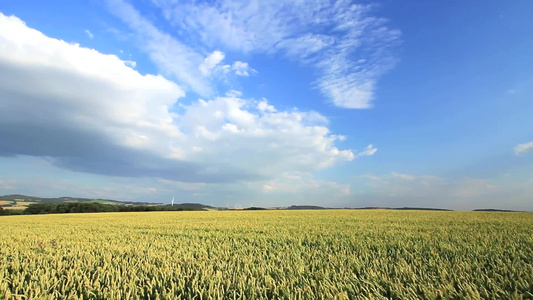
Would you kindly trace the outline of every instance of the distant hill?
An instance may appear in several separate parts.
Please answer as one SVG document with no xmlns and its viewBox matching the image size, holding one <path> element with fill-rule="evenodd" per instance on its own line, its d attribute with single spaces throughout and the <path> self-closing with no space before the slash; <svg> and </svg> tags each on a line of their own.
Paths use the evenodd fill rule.
<svg viewBox="0 0 533 300">
<path fill-rule="evenodd" d="M 145 202 L 122 201 L 109 199 L 91 198 L 65 197 L 61 197 L 51 198 L 31 196 L 19 194 L 13 194 L 7 195 L 0 196 L 0 201 L 6 201 L 12 203 L 1 205 L 5 207 L 10 206 L 15 202 L 19 205 L 26 205 L 30 203 L 86 203 L 97 202 L 103 204 L 128 205 L 135 206 L 162 206 L 167 205 L 163 203 Z M 199 209 L 212 208 L 209 206 L 197 203 L 183 203 L 181 204 L 174 204 L 174 206 L 185 208 L 194 209 Z"/>
<path fill-rule="evenodd" d="M 293 205 L 289 207 L 287 207 L 287 210 L 320 210 L 329 209 L 324 207 L 319 206 L 307 205 Z"/>
<path fill-rule="evenodd" d="M 47 198 L 23 195 L 18 194 L 8 195 L 0 196 L 0 215 L 31 214 L 81 213 L 102 212 L 131 212 L 154 211 L 204 211 L 213 209 L 213 207 L 197 203 L 185 203 L 170 205 L 169 204 L 145 202 L 133 202 L 104 199 L 96 199 L 69 197 Z"/>
<path fill-rule="evenodd" d="M 17 194 L 13 194 L 7 195 L 0 196 L 0 201 L 7 202 L 11 202 L 1 205 L 5 208 L 8 208 L 16 202 L 18 206 L 36 203 L 46 204 L 51 203 L 55 204 L 60 203 L 93 203 L 95 202 L 103 204 L 125 205 L 130 206 L 170 206 L 169 204 L 148 202 L 144 202 L 122 201 L 109 199 L 89 198 L 65 197 L 49 198 L 32 196 Z M 214 207 L 198 203 L 181 203 L 179 204 L 174 204 L 173 208 L 180 208 L 190 210 L 198 210 L 211 209 Z"/>
<path fill-rule="evenodd" d="M 491 212 L 524 212 L 522 211 L 510 210 L 502 209 L 474 209 L 473 211 Z"/>
<path fill-rule="evenodd" d="M 109 199 L 91 198 L 65 197 L 50 198 L 16 194 L 6 195 L 0 196 L 0 207 L 12 210 L 24 210 L 29 204 L 48 204 L 71 203 L 95 203 L 128 206 L 160 207 L 156 210 L 208 210 L 213 209 L 226 210 L 229 208 L 218 208 L 198 203 L 184 203 L 171 205 L 162 203 L 144 202 L 122 201 Z M 255 207 L 244 208 L 243 210 L 269 210 L 273 209 L 292 210 L 324 210 L 333 208 L 311 205 L 293 205 L 288 207 L 269 208 Z M 345 207 L 344 209 L 370 210 L 375 209 L 404 210 L 415 210 L 438 211 L 454 211 L 449 209 L 416 207 L 401 207 L 397 208 L 387 207 L 367 207 L 353 208 Z M 472 211 L 491 212 L 521 212 L 513 210 L 484 208 L 486 209 L 475 209 Z"/>
<path fill-rule="evenodd" d="M 18 194 L 13 194 L 9 195 L 0 196 L 0 201 L 15 201 L 24 203 L 24 202 L 47 203 L 62 203 L 81 202 L 79 203 L 88 202 L 96 202 L 104 204 L 141 205 L 163 205 L 163 203 L 140 202 L 122 201 L 108 199 L 90 198 L 64 197 L 51 198 L 31 196 Z"/>
<path fill-rule="evenodd" d="M 10 195 L 6 195 L 0 196 L 0 200 L 11 201 L 24 201 L 28 202 L 33 201 L 38 201 L 44 198 L 24 195 L 18 194 L 12 194 Z"/>
</svg>

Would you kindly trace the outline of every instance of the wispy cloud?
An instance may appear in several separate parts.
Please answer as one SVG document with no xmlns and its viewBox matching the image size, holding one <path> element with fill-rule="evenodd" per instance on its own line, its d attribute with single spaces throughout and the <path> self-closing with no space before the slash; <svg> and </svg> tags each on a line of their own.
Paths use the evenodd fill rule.
<svg viewBox="0 0 533 300">
<path fill-rule="evenodd" d="M 533 150 L 533 142 L 527 142 L 529 143 L 520 144 L 516 146 L 515 145 L 514 151 L 515 155 L 520 155 L 530 151 Z"/>
<path fill-rule="evenodd" d="M 109 10 L 130 27 L 136 33 L 138 46 L 148 53 L 151 59 L 165 75 L 172 76 L 188 89 L 192 89 L 197 93 L 203 96 L 209 96 L 213 94 L 209 81 L 205 77 L 197 67 L 205 60 L 201 55 L 186 45 L 166 33 L 161 31 L 139 13 L 134 7 L 122 0 L 113 0 L 108 2 Z"/>
<path fill-rule="evenodd" d="M 93 39 L 94 37 L 94 36 L 91 32 L 91 31 L 87 29 L 84 31 L 89 38 L 89 39 Z"/>
<path fill-rule="evenodd" d="M 391 172 L 391 176 L 394 178 L 402 179 L 404 180 L 408 180 L 410 181 L 415 179 L 415 176 L 407 174 L 398 173 L 396 172 Z"/>
<path fill-rule="evenodd" d="M 138 47 L 145 51 L 163 74 L 175 80 L 187 90 L 191 90 L 203 97 L 211 97 L 217 94 L 213 87 L 215 85 L 214 81 L 221 78 L 212 75 L 219 74 L 223 75 L 232 72 L 236 75 L 241 76 L 248 76 L 252 69 L 244 62 L 237 61 L 230 65 L 221 65 L 222 60 L 225 58 L 225 54 L 219 50 L 212 51 L 207 57 L 205 55 L 207 47 L 199 46 L 193 46 L 183 42 L 171 34 L 158 28 L 146 18 L 128 2 L 123 0 L 112 0 L 107 2 L 110 11 L 127 25 L 133 31 L 136 38 Z"/>
<path fill-rule="evenodd" d="M 354 4 L 349 0 L 333 1 L 296 1 L 292 2 L 221 0 L 210 2 L 179 2 L 167 0 L 152 0 L 162 10 L 167 19 L 180 31 L 186 30 L 199 43 L 212 47 L 220 47 L 245 53 L 258 52 L 271 54 L 281 53 L 287 57 L 315 67 L 318 73 L 318 78 L 315 83 L 316 87 L 338 107 L 349 108 L 369 108 L 374 97 L 376 82 L 379 76 L 391 68 L 396 60 L 391 51 L 399 42 L 400 32 L 387 27 L 387 20 L 371 16 L 376 7 L 365 4 Z"/>
</svg>

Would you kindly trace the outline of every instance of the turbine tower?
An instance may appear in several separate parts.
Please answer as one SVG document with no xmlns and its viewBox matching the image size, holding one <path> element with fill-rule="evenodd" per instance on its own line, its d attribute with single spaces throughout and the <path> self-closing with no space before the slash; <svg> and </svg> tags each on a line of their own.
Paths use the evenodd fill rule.
<svg viewBox="0 0 533 300">
<path fill-rule="evenodd" d="M 174 204 L 174 197 L 173 197 L 171 202 L 171 206 L 175 205 Z"/>
</svg>

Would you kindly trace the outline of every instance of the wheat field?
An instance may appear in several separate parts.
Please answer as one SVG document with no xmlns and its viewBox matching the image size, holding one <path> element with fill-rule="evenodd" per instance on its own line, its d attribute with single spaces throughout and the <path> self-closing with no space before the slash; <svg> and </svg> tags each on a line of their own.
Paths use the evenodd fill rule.
<svg viewBox="0 0 533 300">
<path fill-rule="evenodd" d="M 448 212 L 373 210 L 324 210 L 320 211 L 222 211 L 188 212 L 121 213 L 9 216 L 0 218 L 0 299 L 370 299 L 533 299 L 533 213 Z"/>
</svg>

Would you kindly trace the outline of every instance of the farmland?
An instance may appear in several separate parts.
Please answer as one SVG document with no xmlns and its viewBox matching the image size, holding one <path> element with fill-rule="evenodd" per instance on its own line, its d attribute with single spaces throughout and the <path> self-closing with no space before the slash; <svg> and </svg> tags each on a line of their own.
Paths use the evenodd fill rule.
<svg viewBox="0 0 533 300">
<path fill-rule="evenodd" d="M 13 299 L 100 299 L 258 299 L 264 298 L 283 299 L 456 299 L 460 298 L 533 299 L 533 213 L 448 212 L 372 210 L 326 210 L 322 211 L 229 211 L 83 214 L 59 215 L 9 216 L 0 219 L 0 298 Z"/>
</svg>

